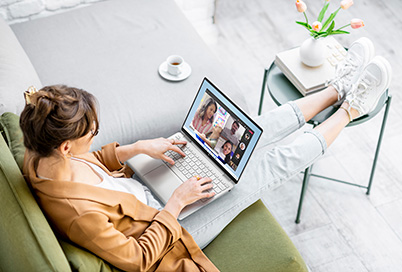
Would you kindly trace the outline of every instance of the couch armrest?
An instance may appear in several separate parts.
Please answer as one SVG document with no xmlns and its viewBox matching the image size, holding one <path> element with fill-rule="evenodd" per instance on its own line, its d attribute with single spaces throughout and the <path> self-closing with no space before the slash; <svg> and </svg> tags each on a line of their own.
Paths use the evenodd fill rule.
<svg viewBox="0 0 402 272">
<path fill-rule="evenodd" d="M 1 243 L 0 252 L 0 271 L 71 271 L 67 260 L 53 232 L 30 191 L 28 186 L 25 181 L 20 170 L 3 137 L 0 137 L 0 205 L 1 209 L 0 232 L 0 239 Z"/>
</svg>

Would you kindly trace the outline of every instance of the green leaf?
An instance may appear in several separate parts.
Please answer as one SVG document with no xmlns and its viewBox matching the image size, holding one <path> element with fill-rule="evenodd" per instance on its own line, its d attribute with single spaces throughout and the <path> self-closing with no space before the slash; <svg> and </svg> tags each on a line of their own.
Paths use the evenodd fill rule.
<svg viewBox="0 0 402 272">
<path fill-rule="evenodd" d="M 332 22 L 327 31 L 327 32 L 331 32 L 333 29 L 335 25 L 335 23 L 333 20 Z"/>
<path fill-rule="evenodd" d="M 317 36 L 316 34 L 316 37 L 326 37 L 331 34 L 328 32 L 319 32 Z"/>
<path fill-rule="evenodd" d="M 307 27 L 307 23 L 298 21 L 296 21 L 296 23 L 301 25 Z"/>
<path fill-rule="evenodd" d="M 317 20 L 320 22 L 322 22 L 322 21 L 327 10 L 330 3 L 329 2 L 325 2 L 324 6 L 321 11 L 319 15 Z"/>
<path fill-rule="evenodd" d="M 331 13 L 331 14 L 327 20 L 325 22 L 322 27 L 322 29 L 325 29 L 328 25 L 335 17 L 340 9 L 339 7 L 335 12 Z"/>
<path fill-rule="evenodd" d="M 336 30 L 331 32 L 333 33 L 331 34 L 350 34 L 350 32 L 341 30 Z"/>
<path fill-rule="evenodd" d="M 304 22 L 296 21 L 296 23 L 301 25 L 307 28 L 307 29 L 311 29 L 312 27 L 306 23 Z"/>
</svg>

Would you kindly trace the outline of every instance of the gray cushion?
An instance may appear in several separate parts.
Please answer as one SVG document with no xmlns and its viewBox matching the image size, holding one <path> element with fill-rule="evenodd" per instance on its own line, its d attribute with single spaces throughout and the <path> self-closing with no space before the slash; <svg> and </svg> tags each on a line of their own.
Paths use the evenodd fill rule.
<svg viewBox="0 0 402 272">
<path fill-rule="evenodd" d="M 41 87 L 41 84 L 35 70 L 25 52 L 16 38 L 13 32 L 5 21 L 0 17 L 0 35 L 1 39 L 0 44 L 0 114 L 1 114 L 7 111 L 19 114 L 22 110 L 24 106 L 23 92 L 30 86 Z"/>
<path fill-rule="evenodd" d="M 98 148 L 103 144 L 115 141 L 124 144 L 140 139 L 171 135 L 179 129 L 205 75 L 242 107 L 246 107 L 243 96 L 230 75 L 212 54 L 184 16 L 173 0 L 117 0 L 97 3 L 91 6 L 52 16 L 12 25 L 13 30 L 33 63 L 41 80 L 44 85 L 62 83 L 82 88 L 96 95 L 100 104 L 100 133 L 95 139 L 93 148 Z M 169 82 L 159 76 L 158 67 L 171 54 L 180 54 L 192 67 L 192 76 L 181 82 Z"/>
</svg>

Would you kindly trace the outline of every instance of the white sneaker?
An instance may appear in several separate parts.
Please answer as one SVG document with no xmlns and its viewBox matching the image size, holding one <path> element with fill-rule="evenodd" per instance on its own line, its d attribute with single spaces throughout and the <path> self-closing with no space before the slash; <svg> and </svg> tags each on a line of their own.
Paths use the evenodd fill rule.
<svg viewBox="0 0 402 272">
<path fill-rule="evenodd" d="M 392 69 L 390 63 L 384 58 L 380 56 L 375 56 L 372 60 L 364 69 L 356 83 L 353 86 L 351 91 L 347 95 L 345 101 L 349 103 L 349 109 L 352 108 L 356 109 L 360 113 L 359 117 L 369 113 L 375 109 L 377 105 L 379 100 L 383 94 L 388 88 L 391 80 L 392 74 Z"/>
<path fill-rule="evenodd" d="M 339 63 L 336 67 L 335 74 L 335 78 L 328 84 L 332 84 L 338 93 L 338 101 L 340 101 L 348 94 L 352 87 L 352 86 L 357 80 L 364 67 L 367 65 L 374 56 L 375 51 L 374 46 L 371 40 L 365 37 L 362 37 L 352 43 L 350 47 L 344 60 Z"/>
</svg>

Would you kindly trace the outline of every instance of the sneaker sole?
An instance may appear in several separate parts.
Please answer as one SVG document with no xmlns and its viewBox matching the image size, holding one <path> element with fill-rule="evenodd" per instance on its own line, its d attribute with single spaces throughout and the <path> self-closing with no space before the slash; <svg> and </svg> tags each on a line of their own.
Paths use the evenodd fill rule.
<svg viewBox="0 0 402 272">
<path fill-rule="evenodd" d="M 375 102 L 373 107 L 369 110 L 368 114 L 370 114 L 377 106 L 380 99 L 384 93 L 389 87 L 391 81 L 392 75 L 392 69 L 390 64 L 384 57 L 380 56 L 376 56 L 375 58 L 379 60 L 379 61 L 384 67 L 382 68 L 385 68 L 386 74 L 387 75 L 386 84 L 383 91 L 382 90 L 381 95 L 378 96 Z"/>
<path fill-rule="evenodd" d="M 365 37 L 363 37 L 359 38 L 359 39 L 352 43 L 351 48 L 353 44 L 358 43 L 362 44 L 366 48 L 369 55 L 369 56 L 366 63 L 364 63 L 363 67 L 365 66 L 374 58 L 375 54 L 375 50 L 373 42 L 369 39 Z"/>
<path fill-rule="evenodd" d="M 356 74 L 354 77 L 354 81 L 352 78 L 352 86 L 358 80 L 359 76 L 359 74 L 363 71 L 365 66 L 374 58 L 375 54 L 375 50 L 374 45 L 372 41 L 366 37 L 361 37 L 355 41 L 350 45 L 349 49 L 353 47 L 353 45 L 358 44 L 360 44 L 364 49 L 364 53 L 365 51 L 367 55 L 368 53 L 368 58 L 364 57 L 365 62 L 362 64 L 360 70 Z M 343 98 L 338 100 L 334 105 L 335 106 L 339 106 L 342 104 L 346 97 L 347 93 L 344 93 Z"/>
</svg>

